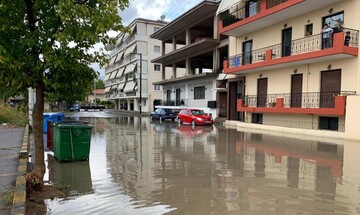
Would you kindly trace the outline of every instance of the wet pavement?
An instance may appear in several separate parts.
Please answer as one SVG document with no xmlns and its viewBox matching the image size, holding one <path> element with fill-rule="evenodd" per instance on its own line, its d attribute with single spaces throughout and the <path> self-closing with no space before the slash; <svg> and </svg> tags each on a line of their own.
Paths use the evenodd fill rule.
<svg viewBox="0 0 360 215">
<path fill-rule="evenodd" d="M 17 175 L 18 168 L 19 162 L 19 153 L 24 135 L 24 128 L 0 128 L 0 214 L 4 215 L 5 214 L 10 214 L 11 210 L 11 206 L 6 205 L 5 199 L 6 199 L 8 195 L 8 191 L 14 187 Z"/>
<path fill-rule="evenodd" d="M 156 121 L 151 123 L 148 117 L 121 116 L 108 112 L 99 113 L 100 118 L 95 118 L 97 113 L 71 113 L 74 118 L 81 116 L 95 126 L 92 132 L 90 156 L 89 161 L 61 163 L 56 160 L 51 152 L 46 152 L 47 170 L 45 180 L 70 185 L 68 198 L 45 201 L 50 214 L 208 214 L 327 214 L 360 214 L 360 155 L 360 142 L 302 139 L 258 133 L 260 131 L 249 131 L 243 132 L 217 125 L 212 127 L 194 127 L 183 125 L 179 128 L 177 123 L 169 121 L 162 122 Z"/>
</svg>

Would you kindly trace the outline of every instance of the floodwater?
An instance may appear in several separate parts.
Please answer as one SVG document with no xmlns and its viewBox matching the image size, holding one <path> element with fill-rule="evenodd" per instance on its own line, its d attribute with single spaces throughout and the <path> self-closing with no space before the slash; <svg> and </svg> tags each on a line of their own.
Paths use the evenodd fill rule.
<svg viewBox="0 0 360 215">
<path fill-rule="evenodd" d="M 48 171 L 45 178 L 53 182 L 70 185 L 69 196 L 63 199 L 47 200 L 48 214 L 252 214 L 321 215 L 360 214 L 360 142 L 338 141 L 304 139 L 260 133 L 256 131 L 239 131 L 221 126 L 205 127 L 198 126 L 193 129 L 185 124 L 179 128 L 176 122 L 150 122 L 148 118 L 128 117 L 110 119 L 88 118 L 95 127 L 92 134 L 90 158 L 88 162 L 60 163 L 50 153 L 46 153 Z"/>
</svg>

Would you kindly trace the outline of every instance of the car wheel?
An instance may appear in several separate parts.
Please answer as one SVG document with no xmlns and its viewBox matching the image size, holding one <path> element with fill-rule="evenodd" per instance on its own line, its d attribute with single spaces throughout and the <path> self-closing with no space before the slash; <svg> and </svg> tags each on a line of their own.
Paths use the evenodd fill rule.
<svg viewBox="0 0 360 215">
<path fill-rule="evenodd" d="M 79 112 L 80 112 L 80 109 L 76 110 Z"/>
<path fill-rule="evenodd" d="M 194 126 L 196 125 L 195 120 L 192 120 L 191 125 Z"/>
<path fill-rule="evenodd" d="M 87 107 L 86 109 L 85 107 L 85 111 L 88 111 Z"/>
<path fill-rule="evenodd" d="M 175 118 L 170 119 L 173 121 L 175 121 Z"/>
<path fill-rule="evenodd" d="M 101 109 L 100 107 L 100 111 L 103 111 L 102 107 Z"/>
</svg>

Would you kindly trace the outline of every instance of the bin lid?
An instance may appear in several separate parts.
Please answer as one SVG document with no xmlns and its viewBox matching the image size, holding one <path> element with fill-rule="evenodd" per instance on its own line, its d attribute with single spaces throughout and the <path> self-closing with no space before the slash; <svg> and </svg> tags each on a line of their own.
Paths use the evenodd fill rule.
<svg viewBox="0 0 360 215">
<path fill-rule="evenodd" d="M 43 113 L 43 116 L 64 116 L 65 114 L 61 112 L 50 112 L 46 113 Z"/>
<path fill-rule="evenodd" d="M 92 129 L 94 127 L 93 125 L 83 124 L 74 124 L 76 123 L 64 124 L 61 123 L 56 125 L 58 126 L 56 127 L 61 128 L 88 128 Z"/>
</svg>

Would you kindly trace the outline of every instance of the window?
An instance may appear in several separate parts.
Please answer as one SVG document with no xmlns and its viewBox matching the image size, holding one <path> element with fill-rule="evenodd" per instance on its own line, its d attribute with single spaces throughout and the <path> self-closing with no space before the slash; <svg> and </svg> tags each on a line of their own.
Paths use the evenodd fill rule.
<svg viewBox="0 0 360 215">
<path fill-rule="evenodd" d="M 259 124 L 263 124 L 263 114 L 253 113 L 252 116 L 252 123 Z"/>
<path fill-rule="evenodd" d="M 159 29 L 160 31 L 160 27 L 154 27 L 154 33 L 158 31 Z"/>
<path fill-rule="evenodd" d="M 194 90 L 194 99 L 196 100 L 201 99 L 205 99 L 205 86 L 200 86 L 202 87 L 195 87 Z"/>
<path fill-rule="evenodd" d="M 157 64 L 154 64 L 154 71 L 160 71 L 161 69 L 161 65 Z"/>
<path fill-rule="evenodd" d="M 305 36 L 309 36 L 313 34 L 313 24 L 309 24 L 305 26 Z"/>
<path fill-rule="evenodd" d="M 154 90 L 160 90 L 160 85 L 154 85 Z"/>
<path fill-rule="evenodd" d="M 323 27 L 325 23 L 328 24 L 329 27 L 334 29 L 335 33 L 339 30 L 336 29 L 342 29 L 342 28 L 344 21 L 344 13 L 342 12 L 338 13 L 336 13 L 329 16 L 323 18 L 323 25 L 322 25 Z"/>
<path fill-rule="evenodd" d="M 337 117 L 319 117 L 319 129 L 329 130 L 333 130 L 337 131 L 338 130 L 339 122 L 339 118 Z"/>
<path fill-rule="evenodd" d="M 160 53 L 160 46 L 155 45 L 154 48 L 154 52 L 156 53 Z"/>
</svg>

